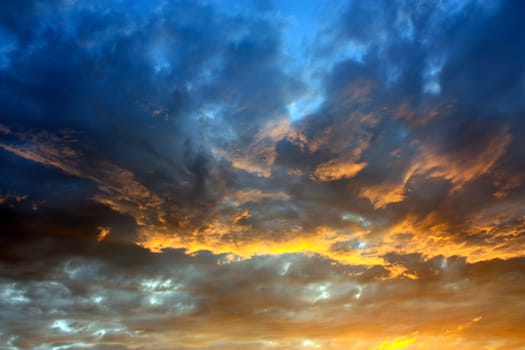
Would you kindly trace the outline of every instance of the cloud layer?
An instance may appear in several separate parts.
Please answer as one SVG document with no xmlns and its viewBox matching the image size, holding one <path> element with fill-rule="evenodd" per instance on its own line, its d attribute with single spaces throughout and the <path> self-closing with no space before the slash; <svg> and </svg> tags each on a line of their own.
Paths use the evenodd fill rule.
<svg viewBox="0 0 525 350">
<path fill-rule="evenodd" d="M 525 31 L 522 21 L 523 5 L 508 1 L 421 1 L 352 1 L 331 5 L 326 2 L 216 1 L 132 2 L 10 1 L 0 4 L 0 142 L 0 349 L 387 349 L 520 349 L 524 347 L 525 185 L 524 139 Z"/>
</svg>

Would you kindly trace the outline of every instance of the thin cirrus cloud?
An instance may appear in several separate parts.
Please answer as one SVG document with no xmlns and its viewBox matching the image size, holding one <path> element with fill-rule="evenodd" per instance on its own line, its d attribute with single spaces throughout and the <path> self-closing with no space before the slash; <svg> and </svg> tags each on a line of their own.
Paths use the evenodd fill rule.
<svg viewBox="0 0 525 350">
<path fill-rule="evenodd" d="M 0 4 L 0 284 L 0 348 L 12 349 L 398 349 L 523 349 L 524 246 L 525 242 L 523 123 L 525 79 L 523 6 L 515 2 L 348 1 L 334 4 L 322 1 L 280 3 L 271 1 L 133 2 L 18 1 Z"/>
</svg>

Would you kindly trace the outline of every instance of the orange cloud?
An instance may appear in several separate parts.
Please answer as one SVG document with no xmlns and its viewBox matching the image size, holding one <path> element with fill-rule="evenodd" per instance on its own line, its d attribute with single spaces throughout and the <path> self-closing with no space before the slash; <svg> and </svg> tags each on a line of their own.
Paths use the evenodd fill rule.
<svg viewBox="0 0 525 350">
<path fill-rule="evenodd" d="M 341 179 L 346 178 L 351 178 L 358 174 L 362 169 L 366 167 L 367 163 L 363 162 L 358 162 L 342 160 L 330 160 L 318 166 L 313 173 L 312 177 L 317 180 L 322 181 L 332 181 Z"/>
<path fill-rule="evenodd" d="M 404 190 L 405 192 L 404 184 L 400 186 L 396 184 L 382 184 L 375 186 L 370 186 L 362 188 L 360 192 L 360 196 L 369 200 L 373 205 L 375 209 L 383 208 L 389 204 L 401 202 L 405 199 Z"/>
<path fill-rule="evenodd" d="M 360 192 L 361 197 L 366 198 L 373 204 L 376 209 L 385 207 L 390 204 L 400 202 L 404 200 L 407 189 L 408 182 L 413 178 L 417 176 L 423 176 L 430 179 L 435 178 L 447 180 L 452 184 L 452 191 L 458 191 L 467 183 L 472 181 L 488 173 L 499 159 L 503 156 L 512 138 L 508 131 L 504 130 L 492 138 L 485 147 L 485 148 L 475 155 L 467 157 L 458 157 L 457 155 L 440 152 L 432 147 L 425 145 L 418 146 L 418 155 L 411 161 L 411 165 L 405 172 L 400 183 L 375 185 L 362 188 Z"/>
<path fill-rule="evenodd" d="M 24 158 L 50 167 L 56 168 L 67 174 L 91 181 L 98 185 L 101 192 L 92 198 L 118 212 L 130 214 L 134 217 L 139 225 L 153 225 L 163 218 L 162 208 L 163 200 L 136 179 L 133 173 L 127 170 L 103 160 L 87 161 L 82 153 L 71 146 L 76 142 L 70 138 L 43 132 L 35 134 L 17 132 L 16 135 L 22 143 L 16 145 L 0 143 L 0 148 Z"/>
<path fill-rule="evenodd" d="M 453 185 L 453 190 L 458 190 L 465 184 L 487 173 L 504 154 L 512 138 L 508 131 L 506 130 L 497 135 L 477 154 L 464 158 L 459 158 L 452 155 L 437 152 L 431 148 L 424 146 L 420 147 L 420 154 L 415 159 L 412 165 L 405 175 L 403 185 L 405 185 L 412 176 L 423 175 L 432 178 L 441 178 L 450 181 Z"/>
<path fill-rule="evenodd" d="M 368 255 L 365 248 L 352 251 L 339 252 L 333 250 L 333 246 L 339 242 L 344 242 L 350 238 L 342 236 L 322 226 L 312 233 L 307 233 L 298 228 L 286 238 L 275 240 L 269 240 L 266 236 L 259 235 L 254 238 L 243 237 L 246 228 L 233 224 L 228 224 L 216 219 L 212 223 L 201 229 L 197 229 L 189 236 L 177 234 L 172 235 L 152 232 L 145 232 L 138 244 L 154 252 L 159 252 L 166 248 L 186 248 L 189 255 L 202 250 L 208 250 L 216 254 L 233 254 L 242 259 L 247 259 L 259 255 L 275 255 L 295 253 L 317 255 L 330 258 L 343 264 L 362 265 L 382 265 L 385 261 L 380 257 L 372 254 Z M 232 221 L 235 221 L 236 215 Z"/>
<path fill-rule="evenodd" d="M 410 345 L 415 343 L 417 337 L 417 333 L 410 337 L 399 337 L 391 341 L 385 341 L 380 344 L 379 347 L 374 348 L 374 350 L 393 350 L 404 349 L 408 347 Z"/>
<path fill-rule="evenodd" d="M 110 228 L 106 227 L 98 227 L 99 232 L 97 236 L 97 241 L 100 242 L 106 238 L 110 233 Z"/>
<path fill-rule="evenodd" d="M 433 257 L 441 255 L 448 257 L 455 255 L 465 257 L 471 263 L 499 258 L 508 259 L 523 256 L 520 247 L 520 234 L 525 228 L 525 221 L 522 220 L 523 212 L 511 203 L 506 206 L 491 208 L 482 211 L 465 220 L 466 222 L 461 226 L 454 226 L 445 220 L 437 213 L 433 212 L 421 218 L 409 214 L 404 220 L 389 228 L 383 238 L 384 249 L 389 249 L 403 254 L 420 253 L 427 257 Z M 480 237 L 473 241 L 469 241 L 469 237 Z M 458 237 L 457 231 L 461 230 L 462 235 Z M 462 240 L 459 237 L 467 238 Z M 410 235 L 407 239 L 406 234 Z"/>
<path fill-rule="evenodd" d="M 237 206 L 242 204 L 251 202 L 254 203 L 258 203 L 262 202 L 266 200 L 277 200 L 286 201 L 290 200 L 290 196 L 283 192 L 265 192 L 255 189 L 250 189 L 248 190 L 243 190 L 237 191 L 232 194 L 225 197 L 223 201 L 226 202 L 232 202 L 232 204 Z"/>
<path fill-rule="evenodd" d="M 304 142 L 304 136 L 290 125 L 290 121 L 286 118 L 282 118 L 278 120 L 270 122 L 266 125 L 253 137 L 253 141 L 246 145 L 240 145 L 235 142 L 230 143 L 226 149 L 217 148 L 213 148 L 212 152 L 216 155 L 230 162 L 234 168 L 240 169 L 262 177 L 270 177 L 272 166 L 276 158 L 275 143 L 283 139 L 290 139 L 296 142 Z"/>
</svg>

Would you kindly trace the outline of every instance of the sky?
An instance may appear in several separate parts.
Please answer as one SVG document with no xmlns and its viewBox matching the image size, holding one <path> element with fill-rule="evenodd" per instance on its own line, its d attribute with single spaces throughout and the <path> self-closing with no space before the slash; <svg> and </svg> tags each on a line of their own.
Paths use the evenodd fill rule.
<svg viewBox="0 0 525 350">
<path fill-rule="evenodd" d="M 388 350 L 398 349 L 525 350 L 525 28 L 525 2 L 490 0 L 360 0 L 210 1 L 105 0 L 5 0 L 0 3 L 0 350 L 220 350 L 315 350 Z"/>
</svg>

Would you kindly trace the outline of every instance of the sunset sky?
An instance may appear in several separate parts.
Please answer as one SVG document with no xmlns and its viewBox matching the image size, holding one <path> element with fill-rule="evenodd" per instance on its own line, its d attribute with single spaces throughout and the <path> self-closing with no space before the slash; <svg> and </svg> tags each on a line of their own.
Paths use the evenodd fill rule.
<svg viewBox="0 0 525 350">
<path fill-rule="evenodd" d="M 316 350 L 447 350 L 525 350 L 525 1 L 411 0 L 211 0 L 207 1 L 113 0 L 0 0 L 0 350 Z"/>
</svg>

